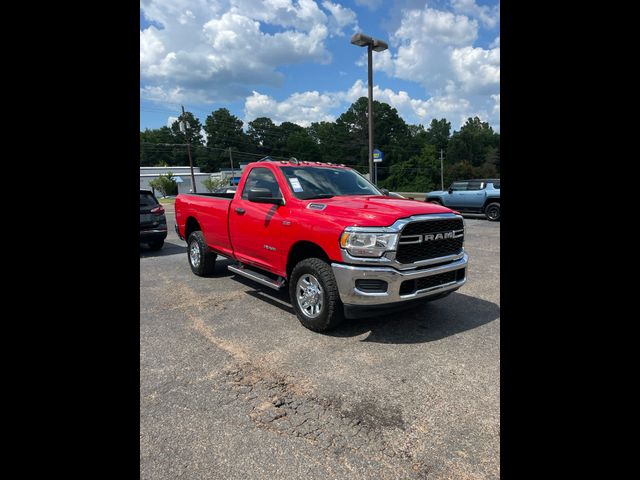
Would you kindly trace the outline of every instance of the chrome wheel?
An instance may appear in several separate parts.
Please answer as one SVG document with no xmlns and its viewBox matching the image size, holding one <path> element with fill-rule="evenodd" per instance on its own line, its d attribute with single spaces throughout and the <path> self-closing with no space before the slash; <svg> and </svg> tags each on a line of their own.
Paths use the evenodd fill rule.
<svg viewBox="0 0 640 480">
<path fill-rule="evenodd" d="M 200 249 L 198 244 L 197 241 L 193 241 L 190 246 L 189 249 L 189 256 L 191 263 L 195 268 L 199 267 L 201 259 Z"/>
<path fill-rule="evenodd" d="M 296 286 L 296 298 L 301 311 L 307 318 L 315 318 L 319 316 L 322 310 L 324 303 L 324 292 L 316 277 L 310 274 L 303 274 L 299 279 Z"/>
</svg>

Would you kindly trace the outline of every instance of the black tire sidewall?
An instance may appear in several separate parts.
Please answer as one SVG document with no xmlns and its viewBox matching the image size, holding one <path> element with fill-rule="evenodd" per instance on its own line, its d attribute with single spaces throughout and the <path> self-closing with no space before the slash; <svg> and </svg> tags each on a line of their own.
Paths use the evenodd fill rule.
<svg viewBox="0 0 640 480">
<path fill-rule="evenodd" d="M 293 269 L 289 284 L 290 300 L 298 318 L 304 327 L 317 332 L 328 331 L 336 326 L 342 321 L 343 315 L 343 307 L 340 301 L 336 283 L 331 271 L 331 278 L 327 278 L 330 270 L 315 268 L 318 266 L 318 262 L 322 262 L 328 269 L 332 268 L 325 262 L 316 258 L 302 260 Z M 299 307 L 297 297 L 297 283 L 300 277 L 305 274 L 311 274 L 317 279 L 323 290 L 324 300 L 321 314 L 317 317 L 312 319 L 304 315 Z"/>
<path fill-rule="evenodd" d="M 500 220 L 501 211 L 500 210 L 500 204 L 495 202 L 493 203 L 488 204 L 485 210 L 485 216 L 486 214 L 488 220 L 492 221 L 496 221 Z M 491 209 L 497 209 L 497 217 L 495 218 L 491 218 L 489 214 L 489 213 Z"/>
<path fill-rule="evenodd" d="M 212 252 L 211 252 L 206 244 L 201 231 L 195 231 L 190 234 L 187 245 L 187 256 L 190 267 L 193 273 L 199 276 L 204 276 L 209 274 L 213 271 L 216 255 Z M 190 250 L 193 243 L 196 243 L 200 252 L 200 263 L 197 268 L 192 264 Z"/>
</svg>

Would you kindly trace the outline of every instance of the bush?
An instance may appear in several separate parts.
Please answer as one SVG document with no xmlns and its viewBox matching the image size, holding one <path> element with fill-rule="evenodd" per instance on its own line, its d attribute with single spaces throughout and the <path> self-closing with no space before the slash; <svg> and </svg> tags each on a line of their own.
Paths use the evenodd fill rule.
<svg viewBox="0 0 640 480">
<path fill-rule="evenodd" d="M 173 174 L 169 172 L 166 174 L 162 174 L 157 178 L 149 182 L 149 185 L 156 190 L 160 192 L 162 196 L 166 196 L 177 193 L 177 184 L 174 178 L 173 179 Z"/>
</svg>

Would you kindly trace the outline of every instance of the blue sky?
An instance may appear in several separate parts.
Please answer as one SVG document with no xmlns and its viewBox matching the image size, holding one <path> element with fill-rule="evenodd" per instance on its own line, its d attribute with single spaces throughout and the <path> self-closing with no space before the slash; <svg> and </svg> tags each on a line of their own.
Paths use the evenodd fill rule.
<svg viewBox="0 0 640 480">
<path fill-rule="evenodd" d="M 290 121 L 306 126 L 315 121 L 333 120 L 361 96 L 367 96 L 366 49 L 349 44 L 351 35 L 360 31 L 388 42 L 390 50 L 380 53 L 374 52 L 374 99 L 391 104 L 408 123 L 428 125 L 432 118 L 447 118 L 457 130 L 468 116 L 478 116 L 499 131 L 500 22 L 499 3 L 479 0 L 440 0 L 436 1 L 398 0 L 389 1 L 377 0 L 142 0 L 140 12 L 140 128 L 159 128 L 178 116 L 182 104 L 203 121 L 210 112 L 224 106 L 246 123 L 260 116 L 268 116 L 276 123 Z"/>
</svg>

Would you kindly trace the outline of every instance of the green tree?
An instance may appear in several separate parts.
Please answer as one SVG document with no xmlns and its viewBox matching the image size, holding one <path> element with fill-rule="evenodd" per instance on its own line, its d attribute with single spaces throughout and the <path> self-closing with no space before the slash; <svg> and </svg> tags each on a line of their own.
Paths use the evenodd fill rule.
<svg viewBox="0 0 640 480">
<path fill-rule="evenodd" d="M 451 133 L 451 123 L 444 118 L 439 120 L 433 118 L 432 120 L 428 129 L 427 128 L 425 139 L 427 143 L 434 145 L 438 154 L 442 150 L 446 153 Z"/>
<path fill-rule="evenodd" d="M 171 172 L 159 175 L 159 177 L 150 181 L 149 185 L 156 190 L 157 190 L 165 197 L 168 195 L 172 195 L 177 193 L 177 184 Z"/>
<path fill-rule="evenodd" d="M 481 166 L 487 159 L 487 154 L 491 153 L 491 148 L 499 148 L 500 139 L 499 134 L 495 133 L 490 125 L 486 122 L 482 122 L 478 117 L 468 119 L 458 132 L 454 132 L 450 139 L 449 146 L 447 153 L 447 158 L 450 163 L 457 163 L 463 161 L 467 161 L 473 166 Z"/>
<path fill-rule="evenodd" d="M 171 130 L 176 143 L 184 144 L 189 143 L 192 145 L 203 145 L 204 143 L 201 132 L 202 128 L 202 125 L 199 119 L 195 117 L 192 113 L 187 111 L 179 116 L 177 121 L 174 121 L 171 126 Z M 184 124 L 185 131 L 183 133 L 181 126 L 182 121 Z"/>
<path fill-rule="evenodd" d="M 291 136 L 295 134 L 305 134 L 305 129 L 299 125 L 291 122 L 282 122 L 276 129 L 274 133 L 274 141 L 272 153 L 275 156 L 288 157 L 295 156 L 294 151 L 291 150 L 288 143 Z"/>
<path fill-rule="evenodd" d="M 222 149 L 227 149 L 230 147 L 235 147 L 241 150 L 250 143 L 242 129 L 244 123 L 233 115 L 225 108 L 221 108 L 208 115 L 205 121 L 204 130 L 206 134 L 207 147 Z"/>
<path fill-rule="evenodd" d="M 312 161 L 319 161 L 320 155 L 320 151 L 317 144 L 305 129 L 303 130 L 292 134 L 288 137 L 286 146 L 290 155 L 295 157 L 299 160 Z"/>
<path fill-rule="evenodd" d="M 393 164 L 407 159 L 419 152 L 412 141 L 411 132 L 407 124 L 398 114 L 396 109 L 385 103 L 373 100 L 374 128 L 374 146 L 385 153 L 384 165 L 379 172 L 379 178 L 384 179 Z M 348 110 L 338 117 L 335 123 L 348 129 L 351 143 L 358 152 L 354 164 L 368 167 L 368 101 L 367 97 L 361 97 L 350 106 Z"/>
<path fill-rule="evenodd" d="M 361 146 L 358 142 L 354 142 L 351 137 L 349 130 L 344 123 L 322 121 L 324 122 L 313 122 L 307 129 L 308 134 L 318 146 L 318 161 L 335 163 L 354 164 L 359 155 Z"/>
<path fill-rule="evenodd" d="M 425 192 L 433 190 L 439 184 L 440 174 L 440 163 L 437 158 L 435 146 L 430 144 L 426 144 L 418 155 L 414 155 L 410 159 L 401 161 L 393 164 L 390 168 L 389 176 L 385 179 L 379 182 L 381 187 L 397 191 Z"/>
<path fill-rule="evenodd" d="M 151 166 L 174 165 L 174 156 L 173 147 L 166 144 L 173 144 L 175 140 L 170 128 L 165 126 L 158 129 L 146 129 L 140 133 L 140 166 Z"/>
<path fill-rule="evenodd" d="M 269 117 L 259 117 L 248 123 L 247 135 L 249 140 L 253 143 L 259 153 L 267 155 L 272 154 L 277 136 L 277 127 Z"/>
</svg>

